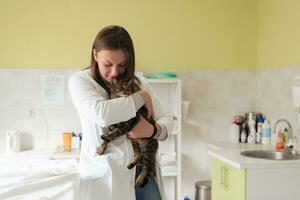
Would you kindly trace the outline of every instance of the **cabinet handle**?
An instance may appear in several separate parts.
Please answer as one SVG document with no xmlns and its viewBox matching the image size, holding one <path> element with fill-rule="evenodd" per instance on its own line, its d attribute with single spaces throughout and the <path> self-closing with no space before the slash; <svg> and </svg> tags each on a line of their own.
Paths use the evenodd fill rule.
<svg viewBox="0 0 300 200">
<path fill-rule="evenodd" d="M 225 190 L 228 190 L 229 188 L 229 170 L 227 167 L 225 170 Z"/>
<path fill-rule="evenodd" d="M 225 168 L 224 166 L 221 166 L 221 188 L 224 188 L 225 186 L 225 178 L 224 180 L 225 173 L 224 173 L 226 169 Z"/>
</svg>

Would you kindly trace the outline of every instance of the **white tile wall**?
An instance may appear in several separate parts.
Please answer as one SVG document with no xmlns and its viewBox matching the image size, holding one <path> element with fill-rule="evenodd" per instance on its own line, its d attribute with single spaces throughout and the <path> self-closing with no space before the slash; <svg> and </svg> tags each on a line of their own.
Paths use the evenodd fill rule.
<svg viewBox="0 0 300 200">
<path fill-rule="evenodd" d="M 61 133 L 65 130 L 80 131 L 79 119 L 70 99 L 67 86 L 68 76 L 76 70 L 56 69 L 19 68 L 0 68 L 0 89 L 1 93 L 0 104 L 0 151 L 4 151 L 5 135 L 6 130 L 11 129 L 19 129 L 20 131 L 28 133 L 32 135 L 34 139 L 34 147 L 38 149 L 46 146 L 46 140 L 47 127 L 48 125 L 49 143 L 50 147 L 54 147 L 59 144 L 61 144 Z M 60 105 L 44 105 L 41 99 L 41 75 L 63 75 L 65 78 L 65 87 L 64 104 Z M 30 113 L 31 108 L 35 110 L 35 116 L 31 118 Z M 47 124 L 44 119 L 43 116 L 46 116 Z"/>
<path fill-rule="evenodd" d="M 298 136 L 298 141 L 300 138 L 300 123 L 297 123 L 298 119 L 297 108 L 295 108 L 293 104 L 292 87 L 294 82 L 293 80 L 296 75 L 300 74 L 300 67 L 283 67 L 285 68 L 271 69 L 267 69 L 258 71 L 259 82 L 257 94 L 259 103 L 258 106 L 258 110 L 261 110 L 270 120 L 272 125 L 280 118 L 284 118 L 291 122 L 293 129 L 294 135 Z M 275 142 L 275 137 L 273 137 L 271 141 Z"/>
<path fill-rule="evenodd" d="M 190 101 L 190 105 L 186 121 L 183 122 L 182 151 L 183 186 L 182 190 L 182 194 L 194 194 L 194 184 L 196 181 L 210 178 L 210 163 L 204 143 L 207 140 L 224 140 L 228 139 L 228 132 L 229 126 L 234 115 L 240 115 L 250 111 L 261 111 L 272 123 L 279 118 L 285 118 L 292 122 L 294 133 L 300 136 L 299 126 L 297 124 L 297 114 L 296 110 L 293 106 L 291 88 L 293 77 L 300 73 L 300 67 L 282 67 L 284 68 L 257 70 L 177 70 L 178 75 L 182 80 L 183 90 L 183 99 Z M 42 117 L 41 111 L 45 116 L 48 124 L 49 139 L 50 147 L 61 143 L 61 135 L 62 131 L 67 130 L 80 131 L 79 119 L 70 99 L 67 86 L 68 76 L 77 69 L 0 68 L 0 90 L 1 94 L 0 103 L 0 151 L 4 151 L 5 137 L 5 131 L 9 129 L 19 129 L 34 136 L 36 148 L 42 148 L 45 144 L 46 125 Z M 41 75 L 63 75 L 65 78 L 65 99 L 63 105 L 44 105 L 41 100 Z M 33 108 L 37 110 L 35 117 L 30 117 L 30 110 Z"/>
<path fill-rule="evenodd" d="M 210 179 L 210 162 L 204 142 L 211 140 L 227 140 L 229 136 L 229 126 L 234 115 L 243 115 L 247 112 L 252 111 L 257 111 L 262 112 L 271 122 L 271 126 L 278 118 L 286 118 L 291 122 L 294 130 L 293 132 L 300 138 L 300 125 L 297 124 L 297 109 L 293 106 L 291 85 L 293 84 L 293 78 L 300 73 L 300 67 L 285 67 L 281 68 L 257 70 L 210 70 L 176 71 L 182 80 L 183 86 L 183 99 L 190 101 L 190 107 L 188 113 L 187 118 L 183 123 L 182 167 L 183 171 L 182 190 L 182 194 L 189 194 L 193 195 L 195 191 L 194 186 L 195 182 L 201 180 Z"/>
<path fill-rule="evenodd" d="M 195 70 L 191 71 L 178 71 L 177 73 L 182 80 L 183 90 L 183 99 L 190 101 L 187 119 L 183 121 L 182 150 L 182 178 L 182 194 L 194 195 L 195 189 L 194 185 L 196 181 L 210 179 L 210 161 L 208 156 L 206 147 L 204 142 L 210 140 L 226 140 L 229 135 L 229 126 L 234 115 L 241 114 L 251 111 L 256 110 L 257 104 L 257 72 L 253 70 Z"/>
</svg>

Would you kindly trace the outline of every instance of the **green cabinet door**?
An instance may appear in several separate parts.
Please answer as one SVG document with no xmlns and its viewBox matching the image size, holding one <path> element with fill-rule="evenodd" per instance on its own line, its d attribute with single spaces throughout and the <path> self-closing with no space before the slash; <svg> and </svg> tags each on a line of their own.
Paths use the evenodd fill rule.
<svg viewBox="0 0 300 200">
<path fill-rule="evenodd" d="M 228 195 L 228 193 L 225 188 L 225 179 L 226 165 L 222 162 L 220 160 L 214 159 L 212 161 L 212 200 L 229 200 Z"/>
<path fill-rule="evenodd" d="M 229 174 L 227 175 L 229 180 L 226 181 L 229 183 L 228 194 L 231 200 L 246 200 L 246 170 L 244 170 L 238 169 L 230 165 L 226 165 L 228 166 L 228 172 Z"/>
<path fill-rule="evenodd" d="M 213 159 L 212 162 L 212 200 L 246 200 L 246 170 L 240 170 L 217 159 Z"/>
</svg>

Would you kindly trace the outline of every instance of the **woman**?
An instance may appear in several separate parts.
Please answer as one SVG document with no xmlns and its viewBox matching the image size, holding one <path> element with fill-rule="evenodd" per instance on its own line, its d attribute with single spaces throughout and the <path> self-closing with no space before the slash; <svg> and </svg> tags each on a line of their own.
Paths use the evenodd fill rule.
<svg viewBox="0 0 300 200">
<path fill-rule="evenodd" d="M 119 26 L 108 26 L 100 31 L 96 37 L 92 48 L 91 63 L 88 69 L 72 74 L 69 80 L 69 88 L 72 100 L 76 108 L 80 118 L 83 135 L 81 151 L 80 166 L 81 183 L 80 190 L 80 199 L 89 200 L 95 199 L 116 200 L 157 200 L 164 199 L 164 195 L 159 168 L 156 167 L 157 175 L 149 180 L 147 184 L 142 188 L 135 188 L 135 172 L 139 173 L 139 169 L 127 169 L 127 165 L 133 157 L 133 151 L 130 138 L 143 138 L 153 136 L 159 140 L 165 140 L 172 129 L 172 118 L 166 114 L 161 105 L 149 86 L 142 77 L 137 78 L 141 81 L 141 90 L 127 97 L 123 97 L 114 99 L 110 99 L 110 83 L 115 80 L 129 81 L 135 79 L 135 57 L 133 44 L 130 36 L 124 28 Z M 104 155 L 98 156 L 97 149 L 102 142 L 100 137 L 103 127 L 118 123 L 122 121 L 126 121 L 136 116 L 137 109 L 145 105 L 149 113 L 156 121 L 156 128 L 141 116 L 140 120 L 129 133 L 114 140 L 109 144 Z"/>
</svg>

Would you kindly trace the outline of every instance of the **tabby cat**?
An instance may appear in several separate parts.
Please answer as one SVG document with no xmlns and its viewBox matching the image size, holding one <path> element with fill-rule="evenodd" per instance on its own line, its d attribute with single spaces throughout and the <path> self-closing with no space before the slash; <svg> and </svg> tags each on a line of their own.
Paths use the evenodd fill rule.
<svg viewBox="0 0 300 200">
<path fill-rule="evenodd" d="M 147 183 L 148 179 L 147 177 L 151 177 L 156 175 L 155 164 L 155 158 L 158 148 L 158 143 L 157 139 L 151 138 L 143 138 L 141 139 L 131 139 L 133 147 L 134 152 L 134 156 L 130 163 L 128 164 L 127 168 L 131 169 L 139 162 L 142 166 L 142 171 L 135 181 L 135 186 L 139 187 L 143 187 Z M 125 134 L 131 130 L 135 126 L 139 120 L 141 114 L 146 120 L 148 111 L 144 105 L 137 111 L 136 117 L 124 122 L 122 122 L 103 128 L 103 133 L 101 137 L 103 141 L 101 145 L 97 150 L 98 155 L 103 155 L 107 147 L 108 143 L 120 136 Z M 140 83 L 138 79 L 133 80 L 135 81 L 121 83 L 119 82 L 118 84 L 114 83 L 111 86 L 111 93 L 110 97 L 111 99 L 130 95 L 140 90 L 139 83 Z M 155 120 L 150 116 L 149 122 L 155 127 Z"/>
</svg>

